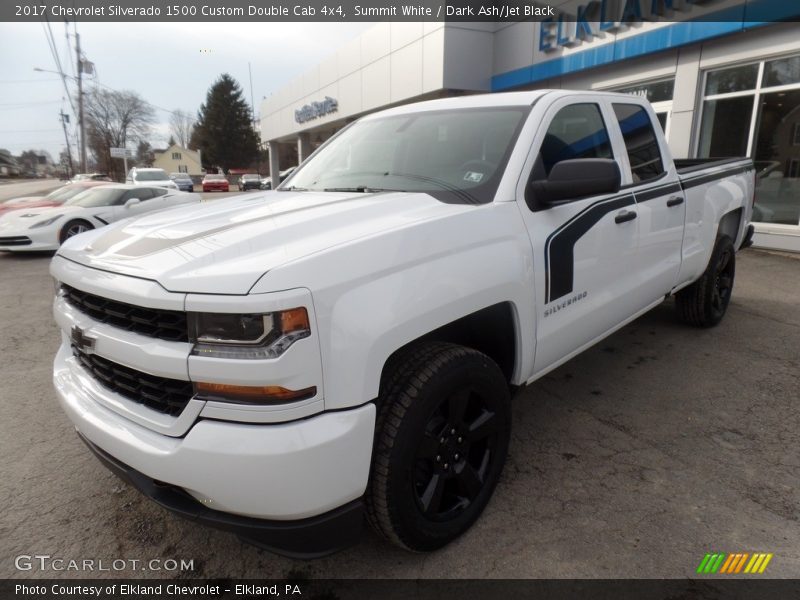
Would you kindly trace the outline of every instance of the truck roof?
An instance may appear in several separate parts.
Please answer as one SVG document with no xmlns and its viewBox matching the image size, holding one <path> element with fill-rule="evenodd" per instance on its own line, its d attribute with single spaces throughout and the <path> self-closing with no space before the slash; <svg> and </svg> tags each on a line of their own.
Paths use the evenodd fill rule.
<svg viewBox="0 0 800 600">
<path fill-rule="evenodd" d="M 572 96 L 579 96 L 583 95 L 595 98 L 602 96 L 625 97 L 635 101 L 640 101 L 638 97 L 626 94 L 593 90 L 540 89 L 528 91 L 480 94 L 448 98 L 437 99 L 400 106 L 374 113 L 363 118 L 365 120 L 376 118 L 434 110 L 443 110 L 463 108 L 475 108 L 509 106 L 530 106 L 537 100 L 547 94 L 553 94 L 554 98 L 567 95 Z"/>
</svg>

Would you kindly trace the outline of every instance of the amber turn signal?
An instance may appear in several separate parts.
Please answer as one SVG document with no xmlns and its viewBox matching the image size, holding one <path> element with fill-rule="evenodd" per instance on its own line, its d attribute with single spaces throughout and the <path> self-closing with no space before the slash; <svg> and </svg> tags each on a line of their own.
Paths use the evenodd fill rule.
<svg viewBox="0 0 800 600">
<path fill-rule="evenodd" d="M 195 392 L 199 397 L 207 399 L 218 397 L 225 400 L 252 403 L 285 403 L 310 398 L 316 394 L 316 387 L 314 386 L 300 390 L 291 390 L 278 386 L 247 386 L 202 382 L 195 382 Z"/>
<path fill-rule="evenodd" d="M 308 315 L 306 308 L 301 307 L 280 312 L 281 326 L 281 331 L 285 334 L 293 331 L 310 330 L 310 327 Z"/>
</svg>

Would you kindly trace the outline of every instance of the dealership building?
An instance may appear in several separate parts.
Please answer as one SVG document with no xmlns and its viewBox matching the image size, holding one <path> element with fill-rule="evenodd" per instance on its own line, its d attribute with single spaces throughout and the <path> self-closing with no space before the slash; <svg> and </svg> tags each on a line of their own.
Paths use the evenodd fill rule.
<svg viewBox="0 0 800 600">
<path fill-rule="evenodd" d="M 764 0 L 587 0 L 553 2 L 564 13 L 550 20 L 509 23 L 403 22 L 379 23 L 264 100 L 261 106 L 261 137 L 269 148 L 272 174 L 298 163 L 335 132 L 362 115 L 405 103 L 468 94 L 549 88 L 621 91 L 650 99 L 675 158 L 749 156 L 755 161 L 758 175 L 755 209 L 756 245 L 800 252 L 800 22 L 800 2 Z M 677 9 L 661 18 L 648 10 L 664 10 L 665 6 Z"/>
</svg>

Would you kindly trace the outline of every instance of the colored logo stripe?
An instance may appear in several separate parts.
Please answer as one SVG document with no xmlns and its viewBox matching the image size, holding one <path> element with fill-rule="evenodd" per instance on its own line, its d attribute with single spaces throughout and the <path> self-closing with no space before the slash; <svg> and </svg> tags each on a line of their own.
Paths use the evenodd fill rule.
<svg viewBox="0 0 800 600">
<path fill-rule="evenodd" d="M 699 574 L 737 574 L 741 573 L 754 574 L 763 574 L 767 566 L 773 557 L 773 553 L 733 553 L 729 554 L 723 553 L 706 553 L 696 571 Z"/>
</svg>

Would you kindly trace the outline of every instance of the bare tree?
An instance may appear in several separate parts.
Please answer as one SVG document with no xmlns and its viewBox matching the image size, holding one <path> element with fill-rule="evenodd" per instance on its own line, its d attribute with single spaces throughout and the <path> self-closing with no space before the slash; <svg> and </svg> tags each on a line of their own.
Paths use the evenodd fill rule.
<svg viewBox="0 0 800 600">
<path fill-rule="evenodd" d="M 145 140 L 155 119 L 154 111 L 150 105 L 136 93 L 131 91 L 115 91 L 95 88 L 86 94 L 84 104 L 88 142 L 100 169 L 114 175 L 116 179 L 122 179 L 120 175 L 122 166 L 121 161 L 112 159 L 110 155 L 110 147 L 125 147 L 128 142 L 136 143 Z"/>
<path fill-rule="evenodd" d="M 178 109 L 172 112 L 170 119 L 170 132 L 179 145 L 185 148 L 188 148 L 195 124 L 195 119 L 189 112 Z"/>
</svg>

